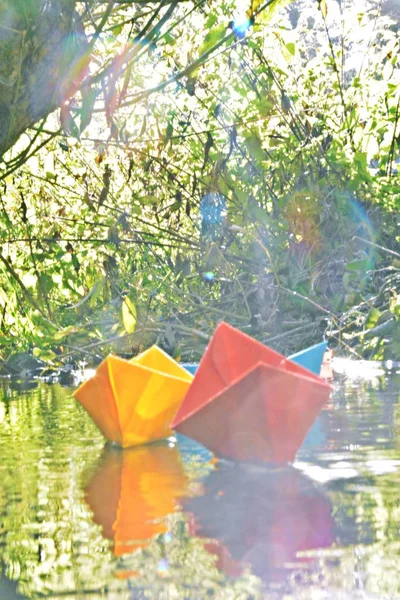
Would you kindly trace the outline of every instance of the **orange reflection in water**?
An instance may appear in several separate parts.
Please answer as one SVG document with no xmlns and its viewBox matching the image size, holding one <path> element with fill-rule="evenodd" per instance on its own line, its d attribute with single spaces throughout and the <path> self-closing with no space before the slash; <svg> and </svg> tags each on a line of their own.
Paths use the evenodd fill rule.
<svg viewBox="0 0 400 600">
<path fill-rule="evenodd" d="M 178 498 L 188 493 L 189 480 L 184 472 L 179 453 L 176 447 L 163 443 L 122 450 L 110 446 L 106 446 L 98 466 L 85 490 L 85 498 L 93 513 L 93 518 L 96 523 L 102 526 L 104 535 L 114 542 L 114 555 L 120 556 L 146 546 L 154 536 L 167 532 L 168 528 L 165 517 L 176 510 Z"/>
</svg>

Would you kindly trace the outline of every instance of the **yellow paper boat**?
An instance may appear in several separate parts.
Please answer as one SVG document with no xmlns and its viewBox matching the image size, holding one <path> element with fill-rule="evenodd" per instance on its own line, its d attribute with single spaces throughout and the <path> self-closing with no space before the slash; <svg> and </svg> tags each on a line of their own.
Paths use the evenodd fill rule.
<svg viewBox="0 0 400 600">
<path fill-rule="evenodd" d="M 128 361 L 112 355 L 108 356 L 99 366 L 94 376 L 83 384 L 75 391 L 74 396 L 81 404 L 107 439 L 123 447 L 133 446 L 147 443 L 167 437 L 172 433 L 170 425 L 193 379 L 192 375 L 155 345 L 148 350 Z"/>
</svg>

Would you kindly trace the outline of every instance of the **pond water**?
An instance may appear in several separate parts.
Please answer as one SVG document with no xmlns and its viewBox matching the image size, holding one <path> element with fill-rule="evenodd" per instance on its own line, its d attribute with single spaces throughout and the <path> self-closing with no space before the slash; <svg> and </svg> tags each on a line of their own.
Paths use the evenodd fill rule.
<svg viewBox="0 0 400 600">
<path fill-rule="evenodd" d="M 18 598 L 107 599 L 130 600 L 145 598 L 157 600 L 218 598 L 226 600 L 269 599 L 314 599 L 400 598 L 400 371 L 378 369 L 376 365 L 369 365 L 355 377 L 344 374 L 336 375 L 333 394 L 298 455 L 293 467 L 277 471 L 216 461 L 206 449 L 185 438 L 122 452 L 107 445 L 84 411 L 71 396 L 71 390 L 58 384 L 2 382 L 0 404 L 0 520 L 1 600 Z M 354 374 L 357 366 L 353 364 L 348 372 Z"/>
</svg>

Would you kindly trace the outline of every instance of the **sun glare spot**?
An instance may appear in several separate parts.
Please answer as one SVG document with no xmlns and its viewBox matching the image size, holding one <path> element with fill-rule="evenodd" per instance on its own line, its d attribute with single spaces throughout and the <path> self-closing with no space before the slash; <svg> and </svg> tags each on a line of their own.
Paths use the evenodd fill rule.
<svg viewBox="0 0 400 600">
<path fill-rule="evenodd" d="M 249 17 L 248 18 L 246 14 L 235 19 L 233 22 L 232 28 L 235 34 L 240 38 L 244 38 L 251 25 L 251 21 Z"/>
<path fill-rule="evenodd" d="M 161 574 L 166 573 L 168 572 L 169 564 L 167 560 L 168 559 L 162 559 L 158 562 L 157 569 L 158 573 Z"/>
</svg>

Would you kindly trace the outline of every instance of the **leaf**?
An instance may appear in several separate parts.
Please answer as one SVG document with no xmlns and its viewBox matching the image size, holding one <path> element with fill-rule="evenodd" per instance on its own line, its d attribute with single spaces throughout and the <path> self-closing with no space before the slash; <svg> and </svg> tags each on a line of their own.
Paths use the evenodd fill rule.
<svg viewBox="0 0 400 600">
<path fill-rule="evenodd" d="M 71 253 L 71 261 L 76 273 L 79 273 L 80 267 L 80 263 L 75 253 Z"/>
<path fill-rule="evenodd" d="M 380 318 L 382 313 L 377 308 L 373 307 L 370 311 L 367 318 L 365 325 L 366 329 L 371 329 L 376 326 L 376 325 Z"/>
<path fill-rule="evenodd" d="M 115 124 L 113 120 L 110 125 L 110 138 L 113 139 L 118 140 L 119 132 L 119 130 L 116 124 Z"/>
<path fill-rule="evenodd" d="M 266 6 L 261 4 L 260 0 L 254 0 L 252 8 L 254 8 L 254 13 L 258 12 L 261 7 L 262 11 L 258 14 L 257 22 L 263 25 L 267 24 L 280 10 L 292 2 L 294 0 L 276 0 L 270 3 Z M 250 16 L 248 12 L 249 17 Z"/>
<path fill-rule="evenodd" d="M 158 203 L 158 199 L 157 197 L 152 195 L 147 195 L 149 196 L 145 196 L 140 199 L 140 202 L 145 205 L 155 205 Z"/>
<path fill-rule="evenodd" d="M 241 189 L 235 186 L 234 188 L 234 192 L 236 196 L 243 208 L 246 208 L 248 204 L 249 195 L 248 191 L 244 190 Z"/>
<path fill-rule="evenodd" d="M 205 24 L 205 26 L 208 30 L 209 29 L 214 26 L 218 18 L 215 13 L 210 13 L 210 14 Z"/>
<path fill-rule="evenodd" d="M 353 338 L 353 334 L 351 334 L 343 332 L 341 335 L 342 335 L 343 339 L 344 339 L 348 340 Z"/>
<path fill-rule="evenodd" d="M 274 108 L 274 104 L 270 97 L 265 97 L 260 100 L 256 101 L 255 104 L 261 115 L 264 116 L 270 115 Z"/>
<path fill-rule="evenodd" d="M 259 222 L 265 225 L 271 224 L 270 223 L 270 217 L 266 211 L 266 210 L 254 202 L 252 202 L 249 207 L 249 213 L 251 217 L 255 222 Z"/>
<path fill-rule="evenodd" d="M 327 3 L 326 0 L 318 0 L 318 7 L 324 19 L 326 19 L 328 11 Z"/>
<path fill-rule="evenodd" d="M 33 349 L 32 354 L 37 358 L 44 361 L 45 362 L 51 362 L 58 358 L 56 354 L 52 351 L 48 349 L 44 349 L 36 347 L 34 348 Z"/>
<path fill-rule="evenodd" d="M 169 45 L 175 45 L 176 41 L 176 38 L 172 35 L 170 33 L 166 33 L 164 36 L 164 41 Z"/>
<path fill-rule="evenodd" d="M 186 86 L 185 86 L 189 96 L 193 96 L 195 95 L 196 77 L 194 77 L 193 72 L 187 79 Z"/>
<path fill-rule="evenodd" d="M 357 260 L 347 263 L 346 268 L 347 270 L 354 271 L 360 271 L 365 272 L 369 269 L 371 268 L 371 263 L 370 259 L 363 259 L 361 260 Z"/>
<path fill-rule="evenodd" d="M 86 86 L 81 89 L 82 103 L 80 123 L 79 131 L 81 133 L 87 128 L 90 123 L 92 118 L 93 110 L 96 99 L 96 93 L 94 89 Z"/>
<path fill-rule="evenodd" d="M 118 228 L 116 225 L 113 225 L 109 227 L 107 234 L 107 241 L 119 247 L 120 243 Z"/>
<path fill-rule="evenodd" d="M 38 291 L 42 293 L 49 293 L 54 287 L 54 283 L 50 275 L 46 273 L 40 273 L 38 281 Z"/>
<path fill-rule="evenodd" d="M 101 280 L 96 281 L 92 288 L 89 291 L 80 301 L 72 306 L 65 307 L 67 311 L 68 310 L 74 309 L 79 307 L 87 301 L 93 296 L 97 296 L 101 289 L 103 284 L 103 279 L 99 279 Z"/>
<path fill-rule="evenodd" d="M 354 156 L 354 161 L 359 168 L 365 170 L 367 169 L 367 156 L 365 152 L 356 152 Z"/>
<path fill-rule="evenodd" d="M 248 11 L 247 9 L 246 14 L 250 19 L 253 18 L 257 14 L 259 10 L 263 8 L 263 0 L 250 0 Z M 275 0 L 276 1 L 280 2 L 278 1 L 280 0 Z M 274 2 L 271 3 L 274 4 Z"/>
<path fill-rule="evenodd" d="M 394 288 L 392 291 L 391 289 L 391 295 L 389 301 L 389 308 L 390 312 L 394 314 L 396 317 L 400 317 L 400 296 Z"/>
<path fill-rule="evenodd" d="M 281 107 L 284 113 L 287 114 L 289 113 L 291 106 L 291 102 L 289 97 L 283 92 L 282 91 L 281 100 Z"/>
<path fill-rule="evenodd" d="M 179 362 L 181 361 L 182 350 L 179 346 L 175 348 L 172 355 L 175 361 Z"/>
<path fill-rule="evenodd" d="M 124 23 L 119 23 L 115 25 L 111 28 L 111 30 L 113 35 L 117 36 L 123 31 Z"/>
<path fill-rule="evenodd" d="M 180 201 L 175 201 L 170 207 L 170 213 L 178 211 L 181 208 L 182 204 Z"/>
<path fill-rule="evenodd" d="M 245 144 L 247 148 L 250 153 L 255 159 L 260 161 L 265 160 L 265 152 L 263 148 L 262 149 L 262 144 L 260 139 L 256 133 L 252 132 L 251 131 L 250 135 L 246 135 Z"/>
<path fill-rule="evenodd" d="M 64 104 L 61 108 L 60 113 L 60 118 L 61 126 L 65 134 L 72 136 L 79 140 L 80 136 L 78 128 L 73 118 L 68 105 Z"/>
<path fill-rule="evenodd" d="M 286 47 L 290 54 L 293 56 L 295 55 L 296 48 L 295 43 L 291 42 L 290 42 L 286 44 Z"/>
<path fill-rule="evenodd" d="M 210 132 L 207 132 L 207 139 L 204 148 L 204 160 L 202 168 L 202 172 L 203 171 L 209 159 L 209 153 L 212 146 L 214 145 L 213 138 Z"/>
<path fill-rule="evenodd" d="M 127 296 L 123 299 L 122 308 L 122 318 L 124 327 L 126 332 L 130 334 L 134 333 L 136 327 L 137 321 L 137 313 L 135 304 Z"/>
<path fill-rule="evenodd" d="M 79 329 L 71 325 L 71 326 L 66 327 L 63 329 L 58 331 L 54 334 L 53 338 L 58 341 L 68 336 L 78 332 L 80 330 Z"/>
<path fill-rule="evenodd" d="M 173 125 L 171 121 L 169 121 L 167 125 L 165 134 L 164 138 L 166 142 L 167 141 L 170 140 L 173 134 Z"/>
<path fill-rule="evenodd" d="M 226 31 L 226 24 L 220 24 L 214 28 L 209 31 L 205 37 L 203 42 L 200 46 L 199 51 L 199 56 L 201 56 L 212 48 L 220 41 L 225 37 Z"/>
</svg>

